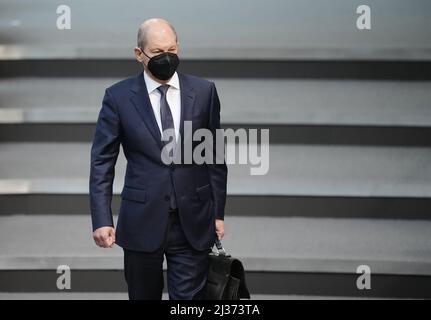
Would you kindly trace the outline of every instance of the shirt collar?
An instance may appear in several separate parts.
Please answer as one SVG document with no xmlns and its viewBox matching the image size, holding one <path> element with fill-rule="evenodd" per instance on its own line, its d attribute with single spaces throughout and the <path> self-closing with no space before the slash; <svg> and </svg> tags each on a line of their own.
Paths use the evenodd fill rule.
<svg viewBox="0 0 431 320">
<path fill-rule="evenodd" d="M 150 94 L 151 93 L 158 88 L 161 84 L 151 78 L 148 74 L 144 68 L 143 74 L 144 72 L 144 77 L 148 93 Z M 180 89 L 179 84 L 179 78 L 177 72 L 174 73 L 174 74 L 168 82 L 167 84 L 174 88 L 179 90 Z"/>
</svg>

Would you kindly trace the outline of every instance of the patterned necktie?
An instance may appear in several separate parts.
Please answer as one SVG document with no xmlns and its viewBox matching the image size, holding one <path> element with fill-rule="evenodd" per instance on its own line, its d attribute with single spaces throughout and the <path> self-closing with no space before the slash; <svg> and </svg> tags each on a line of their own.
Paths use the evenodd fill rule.
<svg viewBox="0 0 431 320">
<path fill-rule="evenodd" d="M 170 129 L 174 130 L 174 125 L 173 118 L 167 99 L 166 95 L 168 90 L 170 86 L 168 85 L 162 85 L 157 88 L 161 95 L 160 102 L 160 112 L 162 128 L 163 136 L 166 137 L 165 130 Z M 170 195 L 170 207 L 173 209 L 177 208 L 176 198 L 173 186 L 172 173 L 171 174 L 171 179 L 172 187 Z M 174 133 L 174 145 L 173 143 L 174 148 L 170 150 L 169 155 L 172 157 L 174 153 L 176 142 L 175 131 Z M 170 141 L 165 141 L 166 144 Z"/>
<path fill-rule="evenodd" d="M 163 135 L 165 137 L 166 137 L 165 130 L 170 129 L 174 130 L 174 125 L 173 118 L 170 107 L 167 101 L 167 97 L 166 95 L 168 90 L 170 86 L 168 85 L 162 85 L 157 88 L 161 95 L 160 102 L 160 112 Z M 175 132 L 174 133 L 174 146 L 176 141 Z"/>
</svg>

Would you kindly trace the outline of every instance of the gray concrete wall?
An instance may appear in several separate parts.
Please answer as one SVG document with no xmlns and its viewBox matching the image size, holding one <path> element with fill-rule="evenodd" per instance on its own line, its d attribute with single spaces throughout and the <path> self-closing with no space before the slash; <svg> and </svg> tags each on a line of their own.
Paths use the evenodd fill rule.
<svg viewBox="0 0 431 320">
<path fill-rule="evenodd" d="M 243 59 L 390 59 L 429 60 L 431 56 L 431 4 L 428 0 L 370 0 L 365 2 L 371 7 L 371 31 L 360 31 L 356 28 L 357 6 L 363 3 L 355 0 L 251 0 L 245 1 L 233 0 L 203 1 L 193 0 L 171 1 L 107 1 L 65 0 L 60 3 L 70 5 L 72 12 L 72 30 L 59 31 L 56 27 L 56 13 L 57 1 L 44 0 L 36 1 L 14 0 L 3 0 L 0 6 L 0 58 L 34 57 L 38 58 L 55 57 L 61 58 L 88 57 L 116 57 L 127 58 L 132 57 L 132 48 L 136 42 L 136 31 L 140 22 L 150 17 L 161 16 L 171 21 L 176 27 L 184 57 L 198 59 L 222 59 L 226 58 Z"/>
</svg>

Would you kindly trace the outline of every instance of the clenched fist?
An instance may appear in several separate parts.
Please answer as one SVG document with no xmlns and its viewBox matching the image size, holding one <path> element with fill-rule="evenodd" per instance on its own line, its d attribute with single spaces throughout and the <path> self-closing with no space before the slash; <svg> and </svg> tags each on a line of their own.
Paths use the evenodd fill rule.
<svg viewBox="0 0 431 320">
<path fill-rule="evenodd" d="M 115 242 L 115 230 L 113 227 L 107 226 L 108 227 L 103 227 L 96 229 L 93 233 L 93 238 L 96 244 L 99 246 L 103 248 L 112 248 Z"/>
</svg>

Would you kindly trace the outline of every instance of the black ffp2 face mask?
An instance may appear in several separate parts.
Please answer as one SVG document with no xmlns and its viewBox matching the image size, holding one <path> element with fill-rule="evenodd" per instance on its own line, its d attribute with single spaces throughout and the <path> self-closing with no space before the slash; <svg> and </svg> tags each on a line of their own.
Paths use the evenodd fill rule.
<svg viewBox="0 0 431 320">
<path fill-rule="evenodd" d="M 142 52 L 150 59 L 148 63 L 148 68 L 151 73 L 158 79 L 163 80 L 167 80 L 171 78 L 175 72 L 179 64 L 179 60 L 178 56 L 174 53 L 168 52 L 164 52 L 151 58 L 141 49 Z"/>
</svg>

